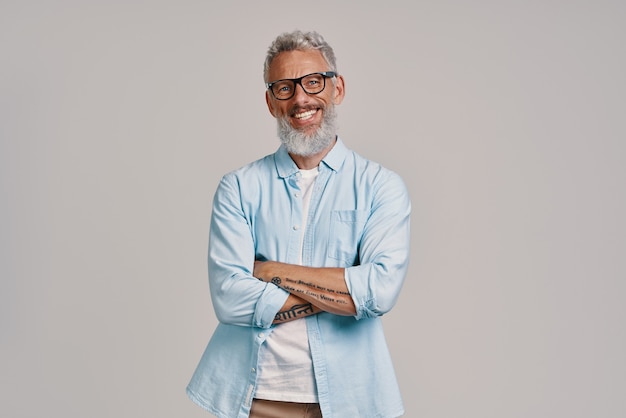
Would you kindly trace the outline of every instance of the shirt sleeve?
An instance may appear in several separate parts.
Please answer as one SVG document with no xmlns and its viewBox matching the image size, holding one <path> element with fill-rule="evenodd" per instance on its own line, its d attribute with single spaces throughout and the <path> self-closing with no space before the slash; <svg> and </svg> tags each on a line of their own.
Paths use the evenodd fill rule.
<svg viewBox="0 0 626 418">
<path fill-rule="evenodd" d="M 356 319 L 380 316 L 391 310 L 397 300 L 407 272 L 410 252 L 410 222 L 411 204 L 407 189 L 400 176 L 388 170 L 375 184 L 375 192 L 370 215 L 365 225 L 359 249 L 360 264 L 345 269 L 345 280 L 357 310 Z"/>
<path fill-rule="evenodd" d="M 210 289 L 213 306 L 218 320 L 224 324 L 269 328 L 277 313 L 287 299 L 288 293 L 276 286 L 260 281 L 252 276 L 255 258 L 255 246 L 250 227 L 250 215 L 243 212 L 239 184 L 235 175 L 231 174 L 223 177 L 214 196 L 209 238 L 208 268 Z"/>
</svg>

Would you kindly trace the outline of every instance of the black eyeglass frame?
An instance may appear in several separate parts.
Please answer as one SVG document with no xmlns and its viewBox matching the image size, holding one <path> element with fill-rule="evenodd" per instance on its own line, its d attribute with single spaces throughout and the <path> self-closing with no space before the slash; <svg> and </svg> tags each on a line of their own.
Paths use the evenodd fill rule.
<svg viewBox="0 0 626 418">
<path fill-rule="evenodd" d="M 324 91 L 326 83 L 326 78 L 332 78 L 337 76 L 337 73 L 333 71 L 327 71 L 325 72 L 317 72 L 308 74 L 298 78 L 292 79 L 282 79 L 271 82 L 266 84 L 266 88 L 271 91 L 274 98 L 278 100 L 288 100 L 292 98 L 295 94 L 296 89 L 299 84 L 305 93 L 310 94 L 318 94 Z M 306 88 L 302 84 L 302 79 L 314 75 L 323 75 L 324 85 L 320 91 L 313 93 L 308 92 Z M 273 85 L 280 82 L 284 82 L 285 81 L 289 81 L 293 82 L 294 87 L 290 96 L 285 98 L 277 98 L 272 88 Z"/>
</svg>

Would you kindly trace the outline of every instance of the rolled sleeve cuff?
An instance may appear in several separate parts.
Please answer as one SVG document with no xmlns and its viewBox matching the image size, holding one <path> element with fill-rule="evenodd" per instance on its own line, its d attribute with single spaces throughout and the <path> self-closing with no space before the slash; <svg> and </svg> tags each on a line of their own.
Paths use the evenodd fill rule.
<svg viewBox="0 0 626 418">
<path fill-rule="evenodd" d="M 372 308 L 375 305 L 373 296 L 371 295 L 367 280 L 362 280 L 363 277 L 367 277 L 370 268 L 366 265 L 361 265 L 359 266 L 350 267 L 345 269 L 344 277 L 347 286 L 356 308 L 356 313 L 355 318 L 360 319 L 378 316 Z"/>
<path fill-rule="evenodd" d="M 275 318 L 276 314 L 284 304 L 289 294 L 288 292 L 270 283 L 266 283 L 266 286 L 256 305 L 254 316 L 254 326 L 261 328 L 269 328 L 272 324 Z"/>
</svg>

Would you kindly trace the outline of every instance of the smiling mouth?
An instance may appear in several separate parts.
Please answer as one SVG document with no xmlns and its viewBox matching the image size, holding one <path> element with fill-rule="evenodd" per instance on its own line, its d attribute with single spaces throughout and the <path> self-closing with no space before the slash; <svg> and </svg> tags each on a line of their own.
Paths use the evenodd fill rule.
<svg viewBox="0 0 626 418">
<path fill-rule="evenodd" d="M 293 117 L 299 120 L 306 120 L 311 118 L 317 111 L 317 109 L 312 109 L 310 110 L 309 110 L 293 114 Z"/>
</svg>

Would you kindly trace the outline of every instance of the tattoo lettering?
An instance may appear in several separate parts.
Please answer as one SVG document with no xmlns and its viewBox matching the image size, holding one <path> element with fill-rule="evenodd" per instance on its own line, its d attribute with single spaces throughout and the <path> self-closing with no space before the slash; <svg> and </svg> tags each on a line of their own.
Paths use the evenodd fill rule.
<svg viewBox="0 0 626 418">
<path fill-rule="evenodd" d="M 313 305 L 309 303 L 307 304 L 301 304 L 293 305 L 289 310 L 283 311 L 278 312 L 275 317 L 275 321 L 285 321 L 289 319 L 294 319 L 300 316 L 306 316 L 313 313 Z"/>
<path fill-rule="evenodd" d="M 314 298 L 317 300 L 321 300 L 332 303 L 343 304 L 347 304 L 346 300 L 336 299 L 315 291 L 316 290 L 325 291 L 329 293 L 334 293 L 341 295 L 349 296 L 349 292 L 339 291 L 316 285 L 313 283 L 307 282 L 300 280 L 296 280 L 286 277 L 285 282 L 281 287 L 293 294 L 303 294 Z M 312 289 L 313 290 L 304 290 L 296 288 L 286 283 L 291 283 L 299 285 L 303 285 Z M 278 281 L 277 285 L 281 284 L 281 278 L 275 277 L 272 281 L 273 283 L 276 278 Z"/>
</svg>

